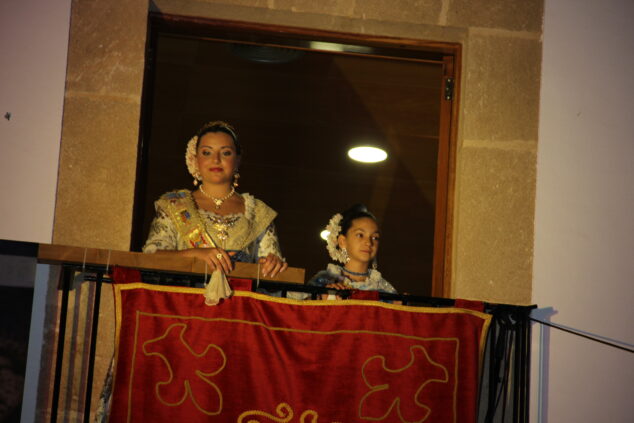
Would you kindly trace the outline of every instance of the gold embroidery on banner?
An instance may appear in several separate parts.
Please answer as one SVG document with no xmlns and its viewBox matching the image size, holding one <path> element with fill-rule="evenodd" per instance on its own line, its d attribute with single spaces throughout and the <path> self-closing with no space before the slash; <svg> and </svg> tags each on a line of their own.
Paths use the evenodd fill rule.
<svg viewBox="0 0 634 423">
<path fill-rule="evenodd" d="M 492 316 L 489 314 L 468 309 L 454 308 L 424 307 L 400 305 L 368 300 L 348 300 L 336 302 L 332 301 L 312 300 L 295 300 L 279 297 L 273 297 L 268 295 L 246 291 L 235 291 L 233 296 L 252 298 L 269 302 L 308 306 L 334 307 L 341 306 L 356 306 L 360 305 L 397 310 L 406 311 L 410 313 L 453 314 L 465 314 L 477 317 L 484 321 L 487 328 Z M 195 288 L 172 286 L 160 286 L 149 284 L 138 282 L 140 283 L 131 283 L 115 287 L 115 289 L 125 290 L 142 289 L 159 292 L 188 293 L 196 294 L 205 291 L 201 288 Z"/>
<path fill-rule="evenodd" d="M 171 315 L 156 313 L 149 313 L 138 310 L 135 328 L 135 342 L 137 338 L 140 316 L 167 318 L 177 319 L 182 321 L 195 320 L 210 322 L 218 322 L 244 324 L 263 328 L 267 330 L 296 333 L 309 333 L 326 335 L 353 334 L 384 335 L 426 342 L 433 341 L 442 341 L 455 342 L 456 346 L 454 357 L 454 386 L 453 399 L 454 423 L 456 420 L 459 365 L 458 365 L 460 342 L 457 337 L 445 338 L 439 337 L 429 338 L 399 333 L 362 330 L 344 330 L 322 331 L 269 326 L 261 322 L 238 319 L 214 318 L 206 318 L 198 316 L 189 316 Z M 271 297 L 265 295 L 243 291 L 235 291 L 233 296 L 253 298 L 259 300 L 306 306 L 325 306 L 329 307 L 338 306 L 368 305 L 373 307 L 386 308 L 406 311 L 415 313 L 450 314 L 467 314 L 480 318 L 483 322 L 480 346 L 480 356 L 481 360 L 484 346 L 484 341 L 492 316 L 484 313 L 465 309 L 443 309 L 427 307 L 416 307 L 378 303 L 374 301 L 356 300 L 350 300 L 339 302 L 309 301 L 300 301 Z M 117 311 L 120 323 L 122 314 L 120 307 L 121 291 L 144 289 L 151 291 L 198 294 L 203 290 L 199 288 L 174 287 L 166 286 L 157 286 L 141 283 L 133 283 L 122 285 L 115 285 L 115 294 L 118 300 Z M 130 370 L 129 396 L 131 395 L 132 381 L 134 374 L 134 364 Z M 128 402 L 128 421 L 130 421 L 131 403 Z M 136 355 L 136 341 L 134 345 L 133 357 Z"/>
<path fill-rule="evenodd" d="M 225 368 L 227 361 L 226 355 L 222 349 L 216 345 L 211 343 L 206 346 L 203 352 L 197 354 L 185 339 L 184 334 L 188 328 L 186 324 L 182 323 L 174 323 L 167 328 L 164 334 L 158 337 L 144 342 L 142 347 L 143 353 L 147 356 L 156 356 L 161 359 L 166 366 L 170 377 L 164 381 L 157 382 L 154 388 L 156 396 L 162 404 L 173 407 L 183 404 L 188 396 L 196 408 L 201 412 L 207 415 L 217 415 L 222 412 L 223 396 L 221 391 L 216 384 L 209 379 L 218 374 Z M 201 369 L 194 370 L 194 375 L 178 375 L 184 380 L 182 389 L 184 390 L 180 399 L 174 402 L 170 402 L 165 399 L 161 393 L 162 388 L 168 388 L 172 385 L 175 378 L 173 367 L 168 357 L 160 350 L 163 342 L 171 349 L 177 343 L 173 341 L 165 341 L 165 339 L 178 337 L 181 345 L 193 356 L 193 359 L 206 359 L 211 354 L 210 350 L 215 349 L 220 359 L 221 364 L 215 369 L 206 372 Z M 206 409 L 197 401 L 196 397 L 209 397 L 212 394 L 219 404 L 215 409 L 211 410 Z M 191 384 L 191 380 L 195 378 L 201 380 L 211 388 L 214 394 L 207 392 L 193 392 Z M 172 389 L 178 389 L 178 386 L 172 386 Z M 180 329 L 180 333 L 176 334 L 174 332 Z"/>
<path fill-rule="evenodd" d="M 267 325 L 261 322 L 255 322 L 239 319 L 217 318 L 208 318 L 197 316 L 183 316 L 137 311 L 137 314 L 142 316 L 182 320 L 186 321 L 191 320 L 196 320 L 211 323 L 219 322 L 226 323 L 247 324 L 245 325 L 260 327 L 273 332 L 305 333 L 325 335 L 355 334 L 382 335 L 391 336 L 404 339 L 426 342 L 442 341 L 447 342 L 455 342 L 454 367 L 454 379 L 455 379 L 453 396 L 452 400 L 454 417 L 452 421 L 456 422 L 458 380 L 459 342 L 459 338 L 424 337 L 388 332 L 361 330 L 344 330 L 322 331 L 278 327 Z M 437 364 L 446 370 L 445 367 L 429 359 L 432 364 Z M 131 372 L 134 373 L 134 365 Z M 359 414 L 361 412 L 359 405 Z M 132 385 L 130 383 L 130 390 Z"/>
<path fill-rule="evenodd" d="M 190 320 L 199 320 L 207 322 L 240 323 L 252 326 L 258 326 L 270 331 L 279 332 L 302 333 L 327 335 L 348 334 L 386 335 L 405 339 L 425 341 L 453 341 L 458 343 L 459 339 L 452 337 L 423 337 L 392 332 L 364 330 L 350 330 L 346 329 L 327 331 L 323 331 L 271 326 L 261 322 L 256 322 L 240 319 L 218 318 L 208 318 L 197 316 L 188 316 L 172 315 L 156 313 L 151 313 L 139 311 L 140 314 L 145 316 L 175 319 Z"/>
<path fill-rule="evenodd" d="M 293 410 L 288 403 L 280 403 L 276 408 L 276 412 L 279 417 L 273 416 L 272 414 L 259 410 L 251 410 L 243 412 L 238 418 L 237 423 L 262 423 L 257 418 L 262 417 L 278 423 L 289 423 L 294 416 Z M 299 423 L 317 423 L 319 416 L 317 412 L 309 409 L 304 411 L 299 417 Z M 331 422 L 334 423 L 341 423 L 339 422 Z"/>
<path fill-rule="evenodd" d="M 133 388 L 132 390 L 134 375 L 134 366 L 133 364 L 131 374 L 129 379 L 128 396 L 128 403 L 127 422 L 131 422 L 132 405 L 131 407 L 132 401 L 132 396 Z M 139 321 L 140 316 L 141 312 L 137 311 L 135 314 L 135 318 L 134 343 L 134 348 L 132 354 L 132 358 L 131 362 L 135 364 L 136 352 L 136 348 L 138 339 Z"/>
<path fill-rule="evenodd" d="M 292 408 L 286 403 L 280 403 L 276 408 L 277 417 L 263 411 L 257 410 L 252 410 L 243 412 L 238 418 L 237 423 L 258 423 L 258 420 L 250 419 L 245 421 L 244 419 L 251 417 L 256 417 L 260 416 L 271 420 L 275 422 L 282 423 L 286 423 L 290 422 L 294 415 Z"/>
<path fill-rule="evenodd" d="M 410 361 L 405 366 L 395 369 L 386 367 L 386 357 L 382 355 L 376 355 L 368 358 L 362 366 L 361 371 L 363 380 L 367 387 L 372 389 L 362 397 L 359 403 L 358 416 L 362 419 L 366 420 L 381 421 L 388 417 L 395 407 L 397 414 L 402 423 L 421 423 L 427 420 L 430 415 L 432 410 L 418 399 L 422 391 L 431 382 L 446 383 L 449 381 L 449 372 L 446 367 L 438 363 L 431 359 L 425 347 L 421 345 L 414 345 L 409 348 L 410 352 Z M 420 369 L 420 360 L 426 360 L 426 362 L 441 370 L 443 374 L 442 378 L 429 377 L 417 386 L 415 392 L 407 398 L 397 395 L 400 385 L 395 387 L 389 383 L 373 384 L 369 381 L 366 372 L 366 367 L 379 365 L 384 372 L 389 374 L 386 376 L 388 379 L 390 374 L 402 374 L 408 371 L 413 372 Z M 419 419 L 411 421 L 406 420 L 402 414 L 401 405 L 406 401 L 413 403 L 424 410 L 424 415 Z M 372 417 L 364 414 L 364 405 L 371 401 L 376 397 L 375 401 L 386 404 L 387 409 L 383 415 L 379 417 Z M 386 401 L 385 392 L 391 392 L 395 397 L 390 402 Z M 424 354 L 422 357 L 417 357 L 416 352 Z M 382 397 L 374 394 L 379 394 L 383 393 Z M 455 420 L 455 410 L 454 412 L 454 422 Z"/>
</svg>

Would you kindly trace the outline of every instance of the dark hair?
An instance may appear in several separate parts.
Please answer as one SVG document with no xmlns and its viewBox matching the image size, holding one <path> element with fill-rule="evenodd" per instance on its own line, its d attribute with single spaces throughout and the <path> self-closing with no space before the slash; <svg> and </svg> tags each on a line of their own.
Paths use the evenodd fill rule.
<svg viewBox="0 0 634 423">
<path fill-rule="evenodd" d="M 351 207 L 342 213 L 342 219 L 340 224 L 341 228 L 340 234 L 346 236 L 348 231 L 351 226 L 353 221 L 356 219 L 365 217 L 370 218 L 376 222 L 376 217 L 371 213 L 369 211 L 365 205 L 361 204 L 356 204 Z"/>
<path fill-rule="evenodd" d="M 210 133 L 224 133 L 228 135 L 232 138 L 237 155 L 240 156 L 241 154 L 241 146 L 234 128 L 229 124 L 225 122 L 221 121 L 215 121 L 205 124 L 196 134 L 198 138 L 196 148 L 197 150 L 201 139 L 205 134 Z"/>
</svg>

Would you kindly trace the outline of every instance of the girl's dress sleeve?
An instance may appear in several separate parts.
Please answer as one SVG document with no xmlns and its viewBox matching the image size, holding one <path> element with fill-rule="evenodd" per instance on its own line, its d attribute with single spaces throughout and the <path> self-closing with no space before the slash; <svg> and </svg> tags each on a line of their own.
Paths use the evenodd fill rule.
<svg viewBox="0 0 634 423">
<path fill-rule="evenodd" d="M 256 238 L 255 242 L 255 251 L 254 255 L 256 259 L 261 257 L 265 257 L 271 254 L 275 255 L 282 258 L 282 255 L 279 243 L 274 224 L 272 221 L 265 230 Z"/>
<path fill-rule="evenodd" d="M 383 278 L 379 284 L 379 291 L 383 291 L 383 292 L 396 294 L 398 293 L 396 289 L 387 281 Z"/>
<path fill-rule="evenodd" d="M 154 253 L 159 250 L 178 250 L 178 243 L 177 232 L 172 221 L 168 215 L 156 201 L 155 205 L 156 215 L 151 224 L 149 234 L 145 244 L 142 250 L 145 253 Z"/>
</svg>

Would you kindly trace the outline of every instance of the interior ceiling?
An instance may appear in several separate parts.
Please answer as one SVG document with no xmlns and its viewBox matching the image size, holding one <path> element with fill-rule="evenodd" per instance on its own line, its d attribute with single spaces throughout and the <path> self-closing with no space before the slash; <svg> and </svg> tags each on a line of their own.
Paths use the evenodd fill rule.
<svg viewBox="0 0 634 423">
<path fill-rule="evenodd" d="M 280 63 L 249 60 L 254 51 L 227 43 L 161 35 L 157 42 L 153 93 L 151 97 L 150 134 L 148 142 L 146 185 L 142 239 L 146 235 L 153 213 L 153 201 L 168 190 L 192 186 L 184 162 L 186 141 L 208 120 L 226 120 L 235 126 L 244 148 L 239 191 L 252 193 L 279 212 L 276 223 L 283 252 L 291 266 L 306 268 L 307 278 L 325 266 L 329 259 L 319 234 L 332 215 L 356 203 L 365 203 L 378 218 L 382 232 L 378 269 L 399 291 L 427 295 L 431 292 L 436 173 L 442 69 L 439 64 L 308 51 L 274 56 Z M 388 150 L 388 160 L 379 164 L 360 164 L 347 159 L 347 149 L 360 144 L 378 145 Z"/>
</svg>

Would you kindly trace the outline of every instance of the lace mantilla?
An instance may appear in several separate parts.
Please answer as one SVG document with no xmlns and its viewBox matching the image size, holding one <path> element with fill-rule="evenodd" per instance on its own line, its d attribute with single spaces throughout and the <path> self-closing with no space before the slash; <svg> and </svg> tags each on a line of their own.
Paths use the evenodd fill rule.
<svg viewBox="0 0 634 423">
<path fill-rule="evenodd" d="M 369 275 L 362 281 L 354 281 L 349 278 L 341 266 L 335 264 L 329 263 L 327 267 L 328 272 L 339 276 L 343 278 L 345 282 L 349 284 L 354 287 L 355 285 L 360 283 L 378 287 L 380 286 L 382 281 L 386 282 L 379 271 L 374 269 L 369 269 Z"/>
<path fill-rule="evenodd" d="M 239 261 L 255 262 L 260 257 L 264 257 L 270 254 L 282 257 L 273 221 L 275 212 L 263 203 L 248 193 L 240 194 L 244 201 L 244 213 L 238 213 L 222 216 L 210 211 L 198 209 L 194 211 L 200 218 L 210 235 L 217 238 L 218 229 L 213 226 L 217 219 L 224 219 L 227 235 L 225 248 L 239 253 Z M 168 201 L 182 201 L 191 197 L 191 192 L 187 190 L 182 190 L 164 194 L 155 204 L 156 214 L 151 226 L 149 235 L 143 250 L 147 253 L 153 253 L 159 250 L 181 250 L 193 247 L 181 235 L 174 224 L 173 217 L 168 212 Z"/>
<path fill-rule="evenodd" d="M 196 159 L 196 148 L 198 140 L 198 136 L 193 136 L 188 142 L 185 157 L 187 168 L 189 172 L 196 181 L 202 180 L 198 167 Z"/>
</svg>

